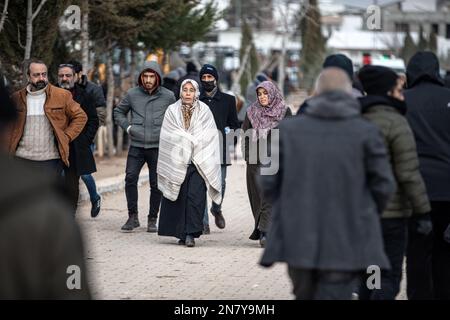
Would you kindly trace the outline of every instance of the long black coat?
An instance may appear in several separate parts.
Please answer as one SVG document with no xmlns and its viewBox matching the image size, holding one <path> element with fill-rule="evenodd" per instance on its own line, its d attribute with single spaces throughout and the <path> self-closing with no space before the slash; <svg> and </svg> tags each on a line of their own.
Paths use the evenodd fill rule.
<svg viewBox="0 0 450 320">
<path fill-rule="evenodd" d="M 384 252 L 380 223 L 380 215 L 395 190 L 395 183 L 383 139 L 378 129 L 372 124 L 361 118 L 359 103 L 346 93 L 330 92 L 309 100 L 307 112 L 304 116 L 287 119 L 280 123 L 280 137 L 279 150 L 272 149 L 272 156 L 278 153 L 280 158 L 280 166 L 277 174 L 272 176 L 262 176 L 264 194 L 273 199 L 272 221 L 267 240 L 267 245 L 260 263 L 265 266 L 269 266 L 275 262 L 282 261 L 293 267 L 324 270 L 347 271 L 363 271 L 370 265 L 377 265 L 383 268 L 391 267 Z"/>
<path fill-rule="evenodd" d="M 408 121 L 414 134 L 416 141 L 421 173 L 423 177 L 429 197 L 431 201 L 450 201 L 450 89 L 444 87 L 443 82 L 439 75 L 439 62 L 433 54 L 429 53 L 421 53 L 413 57 L 408 65 L 407 69 L 408 85 L 410 89 L 406 90 L 404 94 L 408 108 L 406 115 Z"/>
<path fill-rule="evenodd" d="M 236 99 L 231 95 L 221 92 L 219 89 L 216 94 L 212 98 L 207 96 L 204 92 L 201 93 L 200 98 L 201 101 L 208 105 L 214 117 L 215 122 L 218 129 L 221 132 L 223 141 L 222 156 L 222 164 L 230 164 L 230 155 L 228 151 L 228 146 L 229 147 L 226 143 L 226 137 L 225 128 L 228 127 L 234 130 L 241 128 L 237 116 L 236 103 Z"/>
<path fill-rule="evenodd" d="M 99 121 L 95 105 L 95 101 L 92 100 L 84 88 L 77 84 L 74 89 L 74 100 L 79 103 L 81 107 L 88 117 L 88 120 L 82 132 L 70 145 L 70 152 L 69 157 L 70 165 L 75 167 L 76 171 L 79 176 L 96 172 L 96 166 L 94 157 L 91 150 L 91 145 L 93 142 L 99 126 Z"/>
</svg>

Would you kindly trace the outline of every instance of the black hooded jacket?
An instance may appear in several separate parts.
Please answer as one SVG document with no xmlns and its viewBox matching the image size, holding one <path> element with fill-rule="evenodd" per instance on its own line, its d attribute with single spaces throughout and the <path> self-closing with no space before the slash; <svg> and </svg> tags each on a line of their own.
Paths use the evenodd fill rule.
<svg viewBox="0 0 450 320">
<path fill-rule="evenodd" d="M 409 89 L 404 93 L 408 108 L 407 117 L 409 123 L 414 133 L 416 141 L 420 164 L 420 169 L 426 185 L 429 197 L 431 201 L 450 201 L 450 89 L 445 88 L 442 80 L 439 74 L 439 64 L 438 60 L 434 54 L 430 52 L 420 52 L 412 57 L 407 67 L 407 77 Z"/>
</svg>

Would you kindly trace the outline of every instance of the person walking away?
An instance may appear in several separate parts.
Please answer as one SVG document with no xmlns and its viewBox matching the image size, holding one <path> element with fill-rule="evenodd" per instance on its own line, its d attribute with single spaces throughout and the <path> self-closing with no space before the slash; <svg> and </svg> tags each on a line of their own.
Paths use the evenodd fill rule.
<svg viewBox="0 0 450 320">
<path fill-rule="evenodd" d="M 414 134 L 416 141 L 421 173 L 424 179 L 427 191 L 431 204 L 431 218 L 433 226 L 433 232 L 428 235 L 423 235 L 417 232 L 417 221 L 410 220 L 407 259 L 407 289 L 408 299 L 450 299 L 450 177 L 450 89 L 444 87 L 443 82 L 439 74 L 439 62 L 435 54 L 431 52 L 418 52 L 410 60 L 407 66 L 407 78 L 408 88 L 404 94 L 408 109 L 406 116 Z"/>
<path fill-rule="evenodd" d="M 266 245 L 260 264 L 267 267 L 277 262 L 286 262 L 296 299 L 332 300 L 350 300 L 355 287 L 369 265 L 378 265 L 382 270 L 391 268 L 384 252 L 379 218 L 395 189 L 395 182 L 382 136 L 377 127 L 361 117 L 359 102 L 351 96 L 351 80 L 345 72 L 337 68 L 325 68 L 318 77 L 315 91 L 317 96 L 311 99 L 305 116 L 286 119 L 279 124 L 280 138 L 279 147 L 272 151 L 272 155 L 278 154 L 280 160 L 278 174 L 262 176 L 262 186 L 264 194 L 273 204 L 272 221 L 267 238 Z"/>
<path fill-rule="evenodd" d="M 419 162 L 413 133 L 405 117 L 407 108 L 402 91 L 403 87 L 403 80 L 392 70 L 386 67 L 369 65 L 362 68 L 359 72 L 359 78 L 367 96 L 360 98 L 363 116 L 376 125 L 382 132 L 397 185 L 397 191 L 382 214 L 381 222 L 385 252 L 391 264 L 391 271 L 384 270 L 381 274 L 381 289 L 368 290 L 364 280 L 358 299 L 385 300 L 394 300 L 400 291 L 400 283 L 402 278 L 403 262 L 406 251 L 408 222 L 413 215 L 418 223 L 417 233 L 430 233 L 432 228 L 429 213 L 431 209 L 426 191 L 425 185 L 419 170 Z"/>
</svg>

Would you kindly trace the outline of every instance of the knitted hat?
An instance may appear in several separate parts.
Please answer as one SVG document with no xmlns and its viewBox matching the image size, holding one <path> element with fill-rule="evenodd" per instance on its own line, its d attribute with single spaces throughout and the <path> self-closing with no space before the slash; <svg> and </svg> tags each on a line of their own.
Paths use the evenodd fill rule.
<svg viewBox="0 0 450 320">
<path fill-rule="evenodd" d="M 323 68 L 331 67 L 335 67 L 339 68 L 343 70 L 348 74 L 350 79 L 353 79 L 353 75 L 354 71 L 352 62 L 349 58 L 342 54 L 332 54 L 334 55 L 329 55 L 325 60 L 323 64 Z"/>
<path fill-rule="evenodd" d="M 204 74 L 209 74 L 213 76 L 218 82 L 218 74 L 217 69 L 213 66 L 209 64 L 205 64 L 201 69 L 199 74 L 200 80 Z"/>
<path fill-rule="evenodd" d="M 399 77 L 394 71 L 387 67 L 370 65 L 367 65 L 359 70 L 358 76 L 363 87 L 365 92 L 370 95 L 386 95 L 396 85 L 398 77 Z"/>
</svg>

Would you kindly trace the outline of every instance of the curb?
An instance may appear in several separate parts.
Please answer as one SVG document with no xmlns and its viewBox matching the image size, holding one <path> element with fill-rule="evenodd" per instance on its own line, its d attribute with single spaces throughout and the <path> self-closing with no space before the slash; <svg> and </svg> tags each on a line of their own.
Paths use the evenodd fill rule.
<svg viewBox="0 0 450 320">
<path fill-rule="evenodd" d="M 96 181 L 97 190 L 98 194 L 103 195 L 107 193 L 112 193 L 124 190 L 125 186 L 125 173 L 117 176 L 106 178 L 101 179 Z M 90 199 L 89 194 L 85 185 L 80 178 L 80 192 L 79 201 L 87 201 Z M 149 175 L 147 170 L 142 170 L 139 176 L 138 187 L 139 187 L 146 183 L 148 183 L 149 179 Z"/>
</svg>

